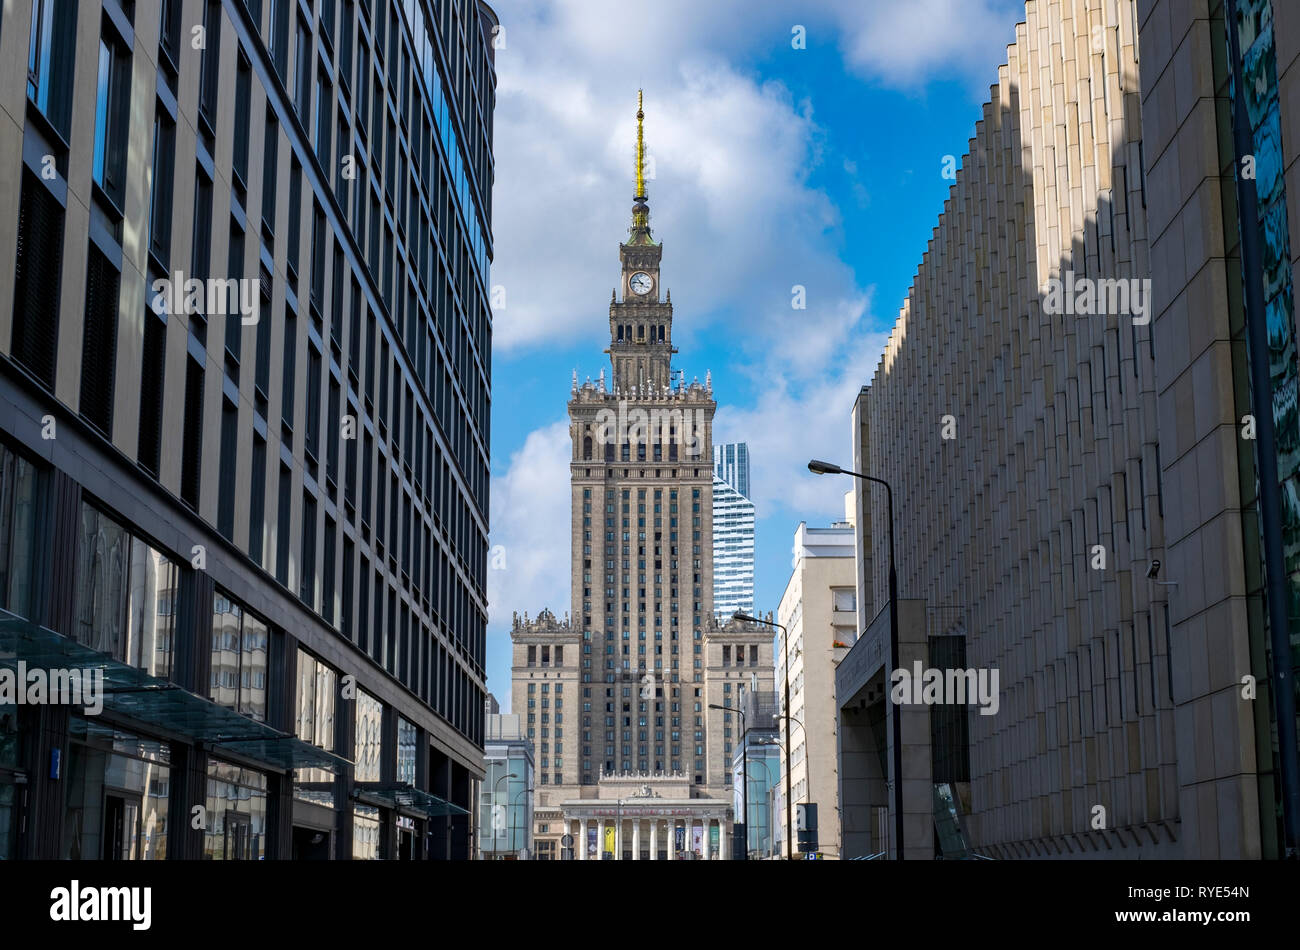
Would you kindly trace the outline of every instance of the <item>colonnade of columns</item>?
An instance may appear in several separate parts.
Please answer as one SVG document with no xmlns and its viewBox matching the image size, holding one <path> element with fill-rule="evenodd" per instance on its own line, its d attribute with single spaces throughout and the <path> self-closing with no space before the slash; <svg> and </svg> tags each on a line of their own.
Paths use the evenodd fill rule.
<svg viewBox="0 0 1300 950">
<path fill-rule="evenodd" d="M 692 850 L 694 828 L 701 828 L 701 859 L 711 859 L 712 828 L 717 827 L 718 852 L 717 859 L 726 860 L 729 856 L 729 831 L 725 819 L 713 817 L 625 817 L 620 818 L 579 818 L 566 821 L 566 829 L 576 837 L 575 857 L 579 860 L 600 859 L 606 848 L 607 829 L 614 828 L 614 859 L 623 860 L 625 848 L 631 851 L 632 860 L 641 860 L 642 840 L 648 840 L 649 860 L 658 860 L 661 839 L 664 843 L 667 860 L 677 859 L 677 831 L 683 829 L 681 837 L 687 851 Z M 597 853 L 595 858 L 586 851 L 590 828 L 596 828 Z"/>
</svg>

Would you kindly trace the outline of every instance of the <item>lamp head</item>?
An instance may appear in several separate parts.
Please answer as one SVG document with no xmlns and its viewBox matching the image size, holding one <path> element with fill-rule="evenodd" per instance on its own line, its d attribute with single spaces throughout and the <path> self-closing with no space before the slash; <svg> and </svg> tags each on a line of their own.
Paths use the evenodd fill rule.
<svg viewBox="0 0 1300 950">
<path fill-rule="evenodd" d="M 809 461 L 808 465 L 808 469 L 815 474 L 844 474 L 843 469 L 839 466 L 832 463 L 814 459 Z"/>
</svg>

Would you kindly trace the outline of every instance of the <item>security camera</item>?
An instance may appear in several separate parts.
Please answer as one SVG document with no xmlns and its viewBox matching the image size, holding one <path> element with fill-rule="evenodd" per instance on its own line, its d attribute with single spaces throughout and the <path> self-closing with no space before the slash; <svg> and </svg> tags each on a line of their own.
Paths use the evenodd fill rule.
<svg viewBox="0 0 1300 950">
<path fill-rule="evenodd" d="M 1159 574 L 1161 566 L 1161 561 L 1158 559 L 1153 559 L 1150 563 L 1146 576 L 1149 579 L 1156 579 Z"/>
</svg>

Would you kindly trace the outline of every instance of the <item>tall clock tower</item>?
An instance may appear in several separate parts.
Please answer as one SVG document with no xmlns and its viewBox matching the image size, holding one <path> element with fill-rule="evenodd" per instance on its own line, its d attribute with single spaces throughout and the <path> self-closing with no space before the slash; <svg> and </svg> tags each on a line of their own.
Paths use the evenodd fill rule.
<svg viewBox="0 0 1300 950">
<path fill-rule="evenodd" d="M 666 389 L 670 384 L 670 359 L 675 350 L 672 344 L 672 297 L 661 293 L 660 272 L 662 245 L 653 240 L 650 229 L 644 171 L 643 107 L 638 95 L 636 185 L 629 241 L 620 244 L 621 282 L 610 303 L 610 348 L 605 351 L 611 358 L 615 388 L 622 390 L 650 391 Z"/>
<path fill-rule="evenodd" d="M 702 382 L 672 375 L 672 302 L 661 284 L 662 247 L 651 236 L 645 179 L 644 111 L 637 97 L 636 183 L 629 238 L 618 246 L 622 274 L 609 306 L 611 376 L 579 384 L 576 372 L 568 406 L 571 436 L 571 613 L 561 620 L 548 611 L 515 621 L 512 710 L 525 716 L 539 771 L 534 819 L 539 851 L 560 851 L 565 833 L 578 843 L 579 858 L 607 853 L 635 859 L 667 857 L 684 850 L 725 857 L 734 814 L 730 784 L 740 721 L 710 706 L 738 708 L 746 690 L 771 690 L 773 671 L 770 629 L 736 623 L 720 626 L 713 617 L 712 422 L 716 407 L 709 373 Z"/>
</svg>

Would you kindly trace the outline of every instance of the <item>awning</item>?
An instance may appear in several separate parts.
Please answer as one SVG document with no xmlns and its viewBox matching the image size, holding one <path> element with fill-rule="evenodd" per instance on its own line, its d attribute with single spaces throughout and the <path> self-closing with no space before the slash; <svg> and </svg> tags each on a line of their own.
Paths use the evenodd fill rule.
<svg viewBox="0 0 1300 950">
<path fill-rule="evenodd" d="M 85 646 L 65 636 L 0 609 L 0 667 L 18 670 L 20 661 L 29 669 L 81 671 L 92 675 L 97 669 L 102 677 L 103 712 L 123 716 L 188 742 L 208 744 L 214 752 L 228 751 L 282 771 L 298 768 L 320 768 L 339 774 L 352 763 L 343 758 L 212 701 Z"/>
<path fill-rule="evenodd" d="M 437 796 L 406 783 L 357 783 L 352 796 L 363 803 L 412 813 L 429 818 L 469 815 L 468 811 Z"/>
</svg>

